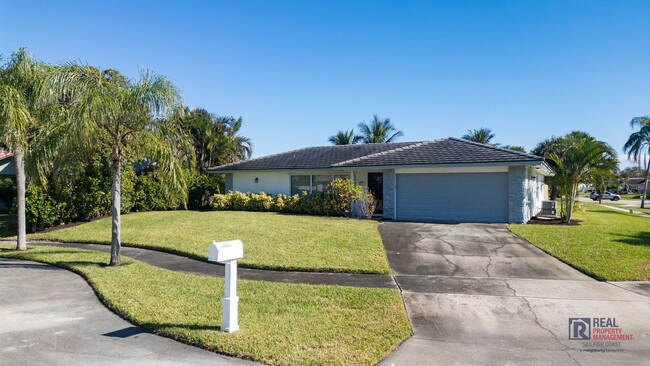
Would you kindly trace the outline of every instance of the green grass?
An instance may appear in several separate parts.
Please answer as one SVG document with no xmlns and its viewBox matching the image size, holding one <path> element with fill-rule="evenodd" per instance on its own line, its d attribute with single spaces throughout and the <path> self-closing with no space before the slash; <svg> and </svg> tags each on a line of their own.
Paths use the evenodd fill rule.
<svg viewBox="0 0 650 366">
<path fill-rule="evenodd" d="M 610 281 L 625 280 L 650 280 L 650 219 L 636 215 L 601 207 L 592 203 L 585 203 L 585 212 L 577 212 L 573 217 L 583 222 L 578 226 L 537 225 L 508 225 L 510 230 L 546 252 L 597 279 Z"/>
<path fill-rule="evenodd" d="M 636 199 L 640 201 L 641 199 L 641 194 L 637 193 L 632 193 L 630 194 L 623 194 L 621 195 L 621 199 L 630 199 L 628 200 Z M 650 194 L 648 194 L 647 196 L 646 194 L 646 199 L 648 199 L 650 198 Z"/>
<path fill-rule="evenodd" d="M 221 319 L 221 296 L 224 284 L 222 278 L 192 275 L 165 270 L 125 257 L 123 266 L 107 267 L 108 254 L 77 249 L 48 247 L 37 247 L 24 252 L 0 251 L 0 257 L 16 258 L 48 263 L 77 272 L 85 278 L 108 308 L 128 320 L 158 334 L 214 351 L 275 365 L 373 365 L 411 334 L 410 326 L 399 292 L 393 289 L 376 289 L 279 283 L 239 280 L 237 293 L 240 297 L 240 331 L 230 334 L 219 331 Z"/>
<path fill-rule="evenodd" d="M 650 202 L 648 202 L 648 205 L 644 208 L 643 209 L 639 207 L 639 204 L 634 204 L 632 205 L 624 203 L 608 202 L 603 202 L 604 205 L 612 206 L 627 209 L 627 210 L 632 209 L 635 211 L 646 213 L 650 214 Z"/>
<path fill-rule="evenodd" d="M 367 220 L 277 214 L 273 213 L 218 211 L 166 211 L 129 214 L 122 216 L 122 240 L 124 245 L 142 247 L 172 252 L 207 260 L 207 247 L 213 240 L 220 241 L 239 239 L 244 243 L 244 257 L 240 262 L 241 266 L 268 269 L 360 273 L 390 274 L 390 270 L 378 231 L 376 222 Z M 110 243 L 110 217 L 100 220 L 50 232 L 30 235 L 30 240 L 39 239 L 77 242 Z"/>
</svg>

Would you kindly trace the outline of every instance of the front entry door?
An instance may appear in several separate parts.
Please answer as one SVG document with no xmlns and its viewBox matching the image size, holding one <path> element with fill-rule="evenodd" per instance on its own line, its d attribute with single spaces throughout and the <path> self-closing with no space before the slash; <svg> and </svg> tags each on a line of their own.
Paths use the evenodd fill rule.
<svg viewBox="0 0 650 366">
<path fill-rule="evenodd" d="M 368 190 L 372 193 L 376 200 L 376 206 L 375 213 L 383 214 L 383 173 L 368 173 Z"/>
</svg>

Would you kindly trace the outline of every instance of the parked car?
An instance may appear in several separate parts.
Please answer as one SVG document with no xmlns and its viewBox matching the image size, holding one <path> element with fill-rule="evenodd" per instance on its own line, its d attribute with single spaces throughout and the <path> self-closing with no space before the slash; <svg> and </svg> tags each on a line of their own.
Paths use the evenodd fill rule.
<svg viewBox="0 0 650 366">
<path fill-rule="evenodd" d="M 605 191 L 602 198 L 604 200 L 618 201 L 621 197 L 620 195 L 611 193 L 612 192 Z M 599 199 L 599 195 L 597 191 L 593 191 L 590 195 L 590 198 L 595 201 Z"/>
</svg>

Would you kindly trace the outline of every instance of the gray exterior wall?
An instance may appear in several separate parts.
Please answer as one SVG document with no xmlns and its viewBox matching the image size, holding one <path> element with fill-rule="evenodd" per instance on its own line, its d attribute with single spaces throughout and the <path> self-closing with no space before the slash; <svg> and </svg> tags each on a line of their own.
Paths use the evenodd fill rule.
<svg viewBox="0 0 650 366">
<path fill-rule="evenodd" d="M 232 173 L 229 173 L 225 174 L 225 189 L 226 193 L 230 191 L 233 191 L 233 175 Z"/>
<path fill-rule="evenodd" d="M 395 219 L 396 205 L 395 199 L 396 195 L 396 175 L 394 169 L 388 170 L 383 170 L 383 218 Z"/>
<path fill-rule="evenodd" d="M 508 200 L 509 222 L 512 223 L 524 223 L 527 221 L 526 204 L 527 199 L 526 190 L 527 171 L 525 167 L 514 167 L 510 166 L 508 170 Z"/>
</svg>

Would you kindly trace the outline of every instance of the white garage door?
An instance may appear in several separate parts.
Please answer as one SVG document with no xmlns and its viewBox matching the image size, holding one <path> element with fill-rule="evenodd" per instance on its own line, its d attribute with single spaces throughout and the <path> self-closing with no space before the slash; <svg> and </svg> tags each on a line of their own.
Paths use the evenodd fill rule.
<svg viewBox="0 0 650 366">
<path fill-rule="evenodd" d="M 452 174 L 397 174 L 397 219 L 404 220 L 450 222 L 484 222 L 491 223 L 508 221 L 507 177 L 507 173 L 456 173 Z"/>
</svg>

